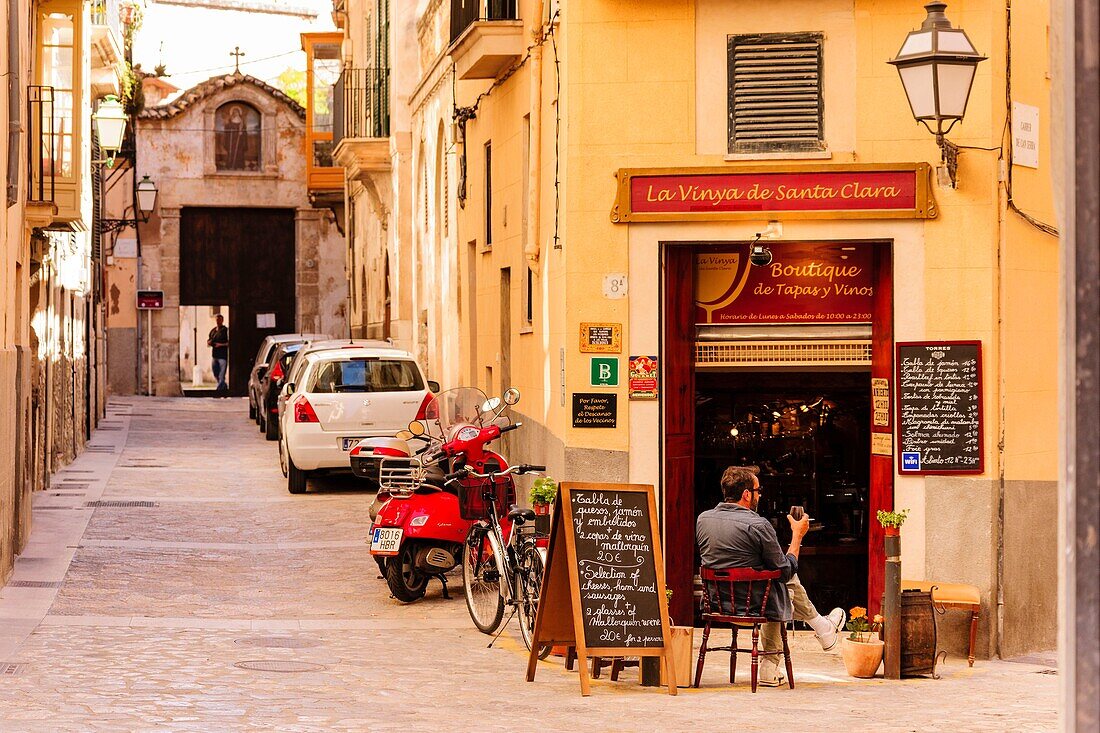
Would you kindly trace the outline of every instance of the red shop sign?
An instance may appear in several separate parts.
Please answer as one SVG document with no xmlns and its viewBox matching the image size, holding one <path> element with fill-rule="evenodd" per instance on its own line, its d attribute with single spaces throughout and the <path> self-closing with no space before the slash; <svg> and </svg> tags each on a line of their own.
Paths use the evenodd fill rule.
<svg viewBox="0 0 1100 733">
<path fill-rule="evenodd" d="M 874 290 L 872 246 L 831 243 L 768 242 L 773 255 L 772 263 L 764 267 L 749 264 L 749 243 L 702 249 L 697 252 L 695 286 L 696 324 L 784 323 L 846 323 L 871 321 Z"/>
<path fill-rule="evenodd" d="M 929 186 L 930 167 L 924 163 L 888 165 L 841 165 L 812 170 L 773 167 L 678 169 L 620 169 L 618 197 L 611 216 L 613 222 L 795 218 L 934 218 L 938 213 Z"/>
</svg>

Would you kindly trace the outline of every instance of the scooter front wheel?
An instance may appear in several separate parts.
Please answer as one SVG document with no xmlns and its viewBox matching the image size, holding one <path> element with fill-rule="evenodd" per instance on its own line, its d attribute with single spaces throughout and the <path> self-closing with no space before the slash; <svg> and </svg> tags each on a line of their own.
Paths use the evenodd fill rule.
<svg viewBox="0 0 1100 733">
<path fill-rule="evenodd" d="M 464 591 L 467 607 L 474 624 L 482 633 L 491 634 L 495 632 L 502 622 L 504 610 L 504 590 L 501 585 L 504 581 L 498 568 L 497 559 L 501 550 L 494 534 L 481 526 L 475 525 L 470 530 L 463 548 L 463 571 Z"/>
<path fill-rule="evenodd" d="M 416 567 L 416 551 L 411 543 L 406 543 L 401 549 L 397 556 L 389 558 L 386 563 L 385 576 L 392 595 L 398 600 L 404 603 L 411 603 L 417 601 L 425 595 L 428 580 L 428 576 Z"/>
</svg>

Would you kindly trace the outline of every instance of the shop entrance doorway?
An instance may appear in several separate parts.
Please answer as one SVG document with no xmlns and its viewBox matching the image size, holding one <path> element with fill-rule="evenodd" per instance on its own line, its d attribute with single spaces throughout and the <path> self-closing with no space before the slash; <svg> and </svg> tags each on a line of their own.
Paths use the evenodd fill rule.
<svg viewBox="0 0 1100 733">
<path fill-rule="evenodd" d="M 696 375 L 695 515 L 721 502 L 720 477 L 727 466 L 758 466 L 762 491 L 758 513 L 774 525 L 781 545 L 786 547 L 792 537 L 786 515 L 792 506 L 801 506 L 812 518 L 811 530 L 802 545 L 800 577 L 814 603 L 823 608 L 862 606 L 867 592 L 867 539 L 870 469 L 870 371 L 849 372 L 761 371 L 699 371 Z"/>
<path fill-rule="evenodd" d="M 673 593 L 670 610 L 674 617 L 692 617 L 693 581 L 699 570 L 694 533 L 696 516 L 719 502 L 721 472 L 729 465 L 758 465 L 767 497 L 760 513 L 776 524 L 781 544 L 790 539 L 785 516 L 791 506 L 802 505 L 815 521 L 800 574 L 818 605 L 866 606 L 876 612 L 883 589 L 883 532 L 875 520 L 876 510 L 893 508 L 893 465 L 889 409 L 874 403 L 874 396 L 891 389 L 893 364 L 892 252 L 890 242 L 770 242 L 771 262 L 750 264 L 750 243 L 668 243 L 662 248 L 662 514 L 665 538 L 666 582 Z"/>
</svg>

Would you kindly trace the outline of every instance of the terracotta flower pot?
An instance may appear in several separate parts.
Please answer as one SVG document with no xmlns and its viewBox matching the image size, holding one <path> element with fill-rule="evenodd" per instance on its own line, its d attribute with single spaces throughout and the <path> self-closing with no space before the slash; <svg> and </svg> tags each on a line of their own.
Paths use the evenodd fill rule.
<svg viewBox="0 0 1100 733">
<path fill-rule="evenodd" d="M 859 678 L 870 678 L 874 677 L 882 661 L 884 645 L 882 640 L 871 635 L 866 642 L 853 641 L 846 636 L 842 640 L 841 655 L 849 675 Z"/>
<path fill-rule="evenodd" d="M 900 528 L 896 527 L 884 527 L 885 536 L 892 537 L 900 537 Z"/>
<path fill-rule="evenodd" d="M 532 507 L 536 515 L 550 515 L 551 504 L 547 503 L 534 503 Z"/>
</svg>

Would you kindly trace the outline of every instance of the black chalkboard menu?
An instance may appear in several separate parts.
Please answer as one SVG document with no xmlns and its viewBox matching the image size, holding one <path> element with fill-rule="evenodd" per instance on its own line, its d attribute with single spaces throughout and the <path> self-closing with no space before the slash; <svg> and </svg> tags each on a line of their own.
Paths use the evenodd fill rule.
<svg viewBox="0 0 1100 733">
<path fill-rule="evenodd" d="M 984 469 L 983 450 L 981 341 L 948 341 L 898 343 L 896 356 L 897 382 L 898 467 L 901 474 L 934 474 L 981 473 Z"/>
<path fill-rule="evenodd" d="M 648 496 L 642 492 L 586 490 L 574 489 L 570 496 L 581 610 L 586 647 L 662 647 L 664 643 Z"/>
<path fill-rule="evenodd" d="M 553 508 L 542 590 L 536 616 L 528 662 L 527 681 L 534 681 L 541 648 L 548 644 L 572 647 L 576 651 L 582 696 L 590 693 L 587 657 L 661 657 L 669 694 L 677 694 L 674 664 L 670 664 L 670 633 L 660 537 L 652 485 L 578 482 L 561 482 Z"/>
</svg>

